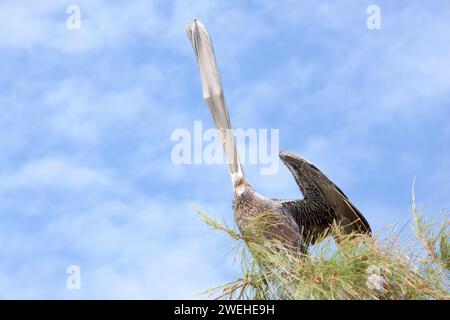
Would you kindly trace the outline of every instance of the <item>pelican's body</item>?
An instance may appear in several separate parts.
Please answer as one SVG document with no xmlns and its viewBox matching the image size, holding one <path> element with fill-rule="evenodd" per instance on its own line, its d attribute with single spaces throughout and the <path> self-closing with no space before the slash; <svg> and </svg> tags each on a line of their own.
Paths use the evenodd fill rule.
<svg viewBox="0 0 450 320">
<path fill-rule="evenodd" d="M 256 221 L 260 224 L 262 224 L 259 219 L 271 219 L 270 223 L 266 225 L 262 235 L 269 239 L 277 239 L 291 247 L 298 247 L 304 249 L 306 243 L 295 220 L 289 212 L 287 207 L 283 205 L 283 201 L 268 198 L 264 197 L 258 193 L 246 182 L 238 188 L 239 192 L 234 192 L 233 206 L 236 223 L 242 233 L 248 231 L 248 227 L 252 222 Z"/>
<path fill-rule="evenodd" d="M 233 204 L 236 223 L 242 232 L 247 229 L 252 222 L 263 213 L 270 213 L 270 217 L 275 219 L 262 230 L 267 238 L 280 240 L 287 245 L 297 247 L 306 250 L 308 244 L 313 243 L 335 222 L 339 224 L 345 233 L 371 233 L 370 226 L 362 214 L 349 200 L 346 195 L 315 166 L 297 155 L 287 152 L 280 152 L 280 158 L 292 173 L 303 195 L 303 199 L 295 200 L 282 200 L 266 198 L 256 192 L 248 182 L 245 176 L 238 156 L 221 82 L 210 37 L 206 29 L 197 19 L 187 26 L 187 33 L 196 54 L 203 86 L 203 96 L 213 117 L 224 151 L 229 167 L 233 185 L 234 197 Z"/>
</svg>

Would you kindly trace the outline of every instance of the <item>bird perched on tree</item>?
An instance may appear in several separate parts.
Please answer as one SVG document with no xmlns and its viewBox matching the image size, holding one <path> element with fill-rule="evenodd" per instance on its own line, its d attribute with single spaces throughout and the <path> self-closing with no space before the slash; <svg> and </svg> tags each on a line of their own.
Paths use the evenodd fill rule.
<svg viewBox="0 0 450 320">
<path fill-rule="evenodd" d="M 220 76 L 217 65 L 211 39 L 205 26 L 195 18 L 192 23 L 188 23 L 186 27 L 187 33 L 196 55 L 199 67 L 203 90 L 203 97 L 212 115 L 226 157 L 230 172 L 233 186 L 234 196 L 233 204 L 236 223 L 242 233 L 261 213 L 270 212 L 271 223 L 266 223 L 263 232 L 268 239 L 278 239 L 287 245 L 299 248 L 303 251 L 307 251 L 307 246 L 316 242 L 318 238 L 328 231 L 333 223 L 337 223 L 345 234 L 360 233 L 370 234 L 371 230 L 369 224 L 362 214 L 350 201 L 346 195 L 315 166 L 304 159 L 290 152 L 280 152 L 279 156 L 291 172 L 303 195 L 303 199 L 293 200 L 280 200 L 267 198 L 256 192 L 248 182 L 241 164 L 234 139 Z"/>
</svg>

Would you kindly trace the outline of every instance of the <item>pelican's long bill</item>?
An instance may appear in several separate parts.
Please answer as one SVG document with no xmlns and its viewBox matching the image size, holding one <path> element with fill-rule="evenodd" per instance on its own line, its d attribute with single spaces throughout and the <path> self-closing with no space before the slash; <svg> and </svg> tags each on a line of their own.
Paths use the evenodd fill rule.
<svg viewBox="0 0 450 320">
<path fill-rule="evenodd" d="M 196 55 L 200 71 L 203 90 L 203 97 L 211 113 L 217 129 L 219 138 L 223 146 L 224 151 L 229 167 L 233 184 L 235 187 L 242 182 L 244 175 L 233 136 L 232 129 L 225 99 L 219 71 L 217 67 L 214 51 L 211 39 L 207 30 L 203 24 L 195 18 L 194 21 L 186 25 L 186 30 L 191 43 Z"/>
</svg>

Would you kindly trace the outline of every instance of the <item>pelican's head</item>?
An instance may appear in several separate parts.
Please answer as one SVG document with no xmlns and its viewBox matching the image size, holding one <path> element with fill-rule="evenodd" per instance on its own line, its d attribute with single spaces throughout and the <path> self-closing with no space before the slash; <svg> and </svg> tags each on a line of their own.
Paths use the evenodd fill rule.
<svg viewBox="0 0 450 320">
<path fill-rule="evenodd" d="M 244 175 L 239 173 L 234 173 L 231 175 L 233 187 L 234 192 L 238 195 L 240 195 L 244 192 L 247 185 L 247 182 Z"/>
</svg>

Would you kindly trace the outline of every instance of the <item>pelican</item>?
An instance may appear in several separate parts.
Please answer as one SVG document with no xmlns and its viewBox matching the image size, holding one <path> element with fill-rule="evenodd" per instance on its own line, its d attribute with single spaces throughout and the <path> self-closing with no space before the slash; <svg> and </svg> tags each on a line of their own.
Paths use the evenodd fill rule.
<svg viewBox="0 0 450 320">
<path fill-rule="evenodd" d="M 325 174 L 314 165 L 306 160 L 290 152 L 285 151 L 279 152 L 279 157 L 291 172 L 303 196 L 303 199 L 293 200 L 287 200 L 269 199 L 257 193 L 249 183 L 245 175 L 241 164 L 232 132 L 232 128 L 218 68 L 210 35 L 204 25 L 199 20 L 195 19 L 191 23 L 187 23 L 186 28 L 187 34 L 196 55 L 201 78 L 204 99 L 213 118 L 222 147 L 228 164 L 232 182 L 234 195 L 233 204 L 235 221 L 241 233 L 263 212 L 270 212 L 275 221 L 268 224 L 263 232 L 266 238 L 280 240 L 283 244 L 306 251 L 309 245 L 314 243 L 330 230 L 332 224 L 337 223 L 345 234 L 371 234 L 371 228 L 363 215 L 350 201 L 340 188 L 327 178 Z"/>
</svg>

